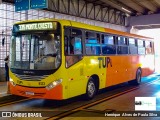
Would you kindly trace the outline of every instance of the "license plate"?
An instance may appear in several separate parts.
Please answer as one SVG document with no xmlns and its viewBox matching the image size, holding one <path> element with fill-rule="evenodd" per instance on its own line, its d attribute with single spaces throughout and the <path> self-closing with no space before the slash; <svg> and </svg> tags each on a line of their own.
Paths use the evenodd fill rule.
<svg viewBox="0 0 160 120">
<path fill-rule="evenodd" d="M 34 95 L 34 93 L 32 92 L 26 92 L 26 95 Z"/>
</svg>

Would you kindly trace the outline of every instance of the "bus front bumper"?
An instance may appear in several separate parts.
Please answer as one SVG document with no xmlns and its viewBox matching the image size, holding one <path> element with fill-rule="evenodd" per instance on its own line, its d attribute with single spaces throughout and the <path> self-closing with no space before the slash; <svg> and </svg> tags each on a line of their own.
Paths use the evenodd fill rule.
<svg viewBox="0 0 160 120">
<path fill-rule="evenodd" d="M 38 98 L 47 99 L 62 100 L 63 98 L 63 94 L 62 92 L 63 88 L 61 84 L 60 84 L 53 88 L 49 90 L 48 90 L 45 88 L 38 88 L 34 87 L 36 88 L 31 87 L 33 88 L 22 86 L 18 86 L 20 85 L 13 86 L 9 81 L 9 84 L 8 85 L 10 94 L 21 96 L 33 98 Z"/>
</svg>

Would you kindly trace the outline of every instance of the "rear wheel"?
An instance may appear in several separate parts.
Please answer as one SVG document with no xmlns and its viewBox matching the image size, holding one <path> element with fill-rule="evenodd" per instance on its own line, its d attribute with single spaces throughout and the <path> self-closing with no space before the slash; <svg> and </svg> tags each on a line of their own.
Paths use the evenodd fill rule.
<svg viewBox="0 0 160 120">
<path fill-rule="evenodd" d="M 95 94 L 96 94 L 97 90 L 94 80 L 91 78 L 90 78 L 87 85 L 86 92 L 86 99 L 90 99 L 94 98 Z"/>
<path fill-rule="evenodd" d="M 138 69 L 136 74 L 135 85 L 139 85 L 141 82 L 141 76 L 142 72 L 141 69 Z"/>
<path fill-rule="evenodd" d="M 142 72 L 140 68 L 138 69 L 137 70 L 136 75 L 136 79 L 128 82 L 130 83 L 128 84 L 135 85 L 139 85 L 141 82 L 141 76 Z"/>
</svg>

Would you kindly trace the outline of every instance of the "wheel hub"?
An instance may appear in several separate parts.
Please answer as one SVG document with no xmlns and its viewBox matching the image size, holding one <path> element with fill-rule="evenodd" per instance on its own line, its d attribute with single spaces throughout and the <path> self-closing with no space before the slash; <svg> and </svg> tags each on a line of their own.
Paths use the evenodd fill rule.
<svg viewBox="0 0 160 120">
<path fill-rule="evenodd" d="M 88 94 L 91 98 L 95 93 L 95 86 L 93 82 L 91 80 L 88 85 Z"/>
</svg>

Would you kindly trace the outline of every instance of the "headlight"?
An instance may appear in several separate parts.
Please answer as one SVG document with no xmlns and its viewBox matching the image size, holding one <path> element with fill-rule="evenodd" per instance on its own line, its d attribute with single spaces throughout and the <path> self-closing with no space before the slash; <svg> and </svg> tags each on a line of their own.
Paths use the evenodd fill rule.
<svg viewBox="0 0 160 120">
<path fill-rule="evenodd" d="M 9 78 L 9 81 L 13 81 L 13 79 L 11 78 Z"/>
<path fill-rule="evenodd" d="M 14 86 L 16 86 L 16 82 L 15 84 L 12 78 L 9 79 L 10 83 Z"/>
<path fill-rule="evenodd" d="M 54 81 L 46 86 L 46 90 L 47 88 L 49 90 L 62 83 L 62 79 L 61 79 Z"/>
</svg>

